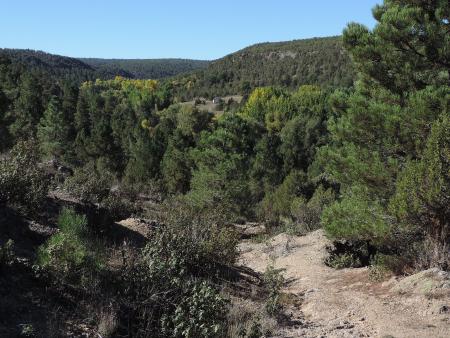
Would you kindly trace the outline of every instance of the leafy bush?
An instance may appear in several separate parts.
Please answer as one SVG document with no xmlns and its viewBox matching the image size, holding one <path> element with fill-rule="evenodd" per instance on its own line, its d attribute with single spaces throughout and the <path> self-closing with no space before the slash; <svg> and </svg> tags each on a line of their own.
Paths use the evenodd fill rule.
<svg viewBox="0 0 450 338">
<path fill-rule="evenodd" d="M 408 258 L 409 257 L 405 257 L 396 255 L 389 255 L 379 253 L 375 255 L 370 263 L 369 270 L 369 279 L 376 281 L 381 281 L 387 278 L 393 274 L 400 274 L 405 272 L 405 268 L 408 268 L 410 262 Z"/>
<path fill-rule="evenodd" d="M 186 292 L 175 309 L 173 315 L 166 315 L 162 317 L 162 333 L 167 337 L 182 337 L 191 338 L 202 337 L 206 338 L 221 337 L 224 327 L 227 310 L 227 302 L 215 289 L 205 282 L 192 282 L 186 288 Z"/>
<path fill-rule="evenodd" d="M 59 216 L 58 221 L 59 231 L 54 235 L 43 245 L 39 248 L 38 257 L 38 264 L 52 271 L 58 276 L 69 279 L 74 278 L 78 279 L 82 277 L 84 272 L 98 271 L 102 266 L 102 262 L 98 250 L 94 245 L 89 236 L 87 225 L 87 220 L 85 216 L 77 214 L 71 209 L 64 208 Z"/>
<path fill-rule="evenodd" d="M 432 125 L 432 130 L 427 142 L 423 157 L 420 161 L 409 162 L 398 178 L 395 195 L 391 198 L 390 209 L 397 217 L 401 225 L 405 227 L 415 227 L 442 245 L 448 242 L 450 235 L 450 156 L 450 118 L 446 113 Z"/>
<path fill-rule="evenodd" d="M 134 213 L 137 209 L 136 205 L 134 204 L 125 196 L 119 191 L 119 192 L 110 193 L 107 197 L 102 200 L 101 205 L 104 208 L 108 211 L 108 215 L 112 218 L 111 219 L 116 221 L 125 219 Z"/>
<path fill-rule="evenodd" d="M 267 193 L 260 205 L 260 211 L 261 215 L 268 223 L 279 224 L 281 217 L 290 217 L 290 212 L 291 204 L 293 199 L 302 195 L 302 191 L 306 184 L 306 175 L 301 171 L 292 171 L 284 180 L 282 184 L 273 191 Z"/>
<path fill-rule="evenodd" d="M 361 263 L 359 259 L 352 254 L 350 253 L 344 253 L 337 255 L 333 255 L 327 258 L 326 262 L 325 263 L 329 266 L 336 269 L 351 268 L 361 267 Z"/>
<path fill-rule="evenodd" d="M 280 301 L 281 291 L 285 281 L 282 273 L 282 269 L 275 269 L 273 265 L 269 265 L 264 273 L 263 278 L 264 286 L 268 295 L 266 301 L 265 308 L 268 314 L 272 316 L 279 314 L 282 308 L 282 305 Z"/>
<path fill-rule="evenodd" d="M 8 155 L 0 160 L 0 204 L 5 203 L 16 204 L 30 211 L 40 207 L 45 200 L 48 190 L 48 181 L 43 171 L 38 168 L 38 151 L 32 141 L 18 142 Z"/>
<path fill-rule="evenodd" d="M 390 219 L 386 214 L 384 208 L 376 201 L 371 201 L 363 194 L 350 192 L 343 199 L 332 204 L 323 211 L 321 221 L 327 233 L 334 238 L 338 239 L 379 241 L 387 237 L 390 231 Z"/>
<path fill-rule="evenodd" d="M 65 181 L 64 188 L 69 192 L 84 202 L 99 203 L 109 195 L 114 178 L 112 174 L 107 171 L 99 172 L 93 162 L 90 162 L 83 167 L 75 169 L 74 174 Z"/>
<path fill-rule="evenodd" d="M 213 277 L 218 270 L 218 264 L 228 262 L 231 258 L 223 249 L 223 244 L 213 245 L 215 238 L 214 231 L 199 233 L 199 229 L 194 229 L 188 225 L 181 229 L 177 225 L 159 228 L 154 236 L 154 240 L 146 246 L 137 262 L 132 262 L 123 274 L 123 284 L 125 288 L 125 301 L 133 310 L 133 316 L 127 320 L 131 325 L 131 331 L 138 336 L 147 336 L 151 333 L 158 337 L 222 337 L 227 310 L 227 302 L 213 286 L 207 282 L 207 278 Z"/>
<path fill-rule="evenodd" d="M 301 226 L 305 231 L 311 231 L 320 228 L 320 218 L 324 209 L 329 205 L 335 200 L 335 194 L 332 189 L 325 190 L 321 184 L 315 191 L 313 195 L 310 200 L 306 202 L 304 198 L 300 197 L 294 198 L 291 205 L 291 214 L 294 222 Z"/>
</svg>

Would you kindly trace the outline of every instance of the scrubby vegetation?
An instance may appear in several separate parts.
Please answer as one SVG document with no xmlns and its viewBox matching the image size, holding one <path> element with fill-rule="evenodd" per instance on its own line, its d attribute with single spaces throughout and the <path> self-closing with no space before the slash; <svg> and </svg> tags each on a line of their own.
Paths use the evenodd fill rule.
<svg viewBox="0 0 450 338">
<path fill-rule="evenodd" d="M 47 284 L 55 287 L 41 311 L 48 311 L 54 303 L 62 304 L 60 317 L 53 319 L 53 324 L 21 327 L 24 332 L 42 332 L 42 336 L 61 336 L 67 318 L 86 323 L 104 336 L 165 337 L 223 337 L 233 332 L 241 337 L 261 337 L 265 329 L 258 318 L 249 315 L 245 327 L 237 325 L 229 311 L 236 308 L 233 287 L 238 238 L 233 224 L 256 220 L 275 232 L 288 229 L 297 235 L 323 227 L 336 246 L 327 264 L 338 269 L 369 265 L 372 279 L 381 280 L 390 274 L 431 267 L 449 270 L 450 212 L 450 121 L 449 117 L 450 75 L 449 5 L 446 1 L 424 2 L 386 0 L 372 11 L 378 23 L 372 31 L 354 22 L 345 29 L 343 37 L 256 45 L 218 61 L 199 73 L 163 81 L 108 77 L 94 80 L 90 68 L 76 61 L 32 53 L 0 53 L 0 222 L 0 281 L 7 291 L 13 289 L 15 274 L 33 282 L 39 294 Z M 176 102 L 180 99 L 238 92 L 247 95 L 241 104 L 218 115 Z M 280 291 L 284 281 L 279 271 L 271 266 L 261 278 L 266 314 L 276 318 L 281 311 Z M 114 223 L 131 215 L 153 221 L 143 230 Z M 35 238 L 17 235 L 17 229 L 35 229 L 37 221 L 49 227 Z M 19 311 L 15 308 L 7 315 L 7 301 L 0 300 L 0 314 L 11 320 Z M 28 262 L 19 270 L 19 261 L 14 259 L 16 243 Z M 237 69 L 247 69 L 250 63 L 254 69 L 242 76 Z M 30 68 L 36 57 L 47 61 Z M 317 67 L 308 66 L 313 58 Z M 298 59 L 306 62 L 301 69 Z M 131 66 L 141 72 L 139 64 Z"/>
</svg>

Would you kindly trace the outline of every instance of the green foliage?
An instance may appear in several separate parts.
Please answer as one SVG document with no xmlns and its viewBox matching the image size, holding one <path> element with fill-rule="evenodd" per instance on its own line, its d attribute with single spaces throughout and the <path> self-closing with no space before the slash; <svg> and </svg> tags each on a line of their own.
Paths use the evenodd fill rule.
<svg viewBox="0 0 450 338">
<path fill-rule="evenodd" d="M 36 208 L 39 208 L 45 200 L 48 190 L 48 181 L 44 174 L 38 166 L 38 151 L 33 141 L 26 142 L 18 142 L 6 157 L 0 159 L 0 204 L 6 203 L 11 204 L 18 205 L 30 211 L 36 211 Z"/>
<path fill-rule="evenodd" d="M 173 317 L 166 316 L 162 318 L 162 333 L 169 337 L 184 337 L 189 338 L 202 337 L 206 338 L 213 337 L 221 337 L 224 327 L 227 309 L 226 307 L 227 303 L 225 299 L 212 287 L 205 282 L 194 283 L 178 305 L 176 306 Z"/>
<path fill-rule="evenodd" d="M 250 159 L 257 133 L 252 122 L 244 119 L 238 115 L 225 113 L 219 120 L 217 127 L 211 132 L 202 132 L 197 148 L 192 151 L 192 156 L 196 168 L 192 173 L 191 190 L 186 197 L 191 199 L 191 203 L 199 208 L 213 208 L 218 206 L 237 214 L 245 214 L 249 212 L 250 192 L 247 180 L 247 174 L 250 164 Z"/>
<path fill-rule="evenodd" d="M 442 244 L 448 242 L 448 183 L 448 140 L 448 136 L 449 66 L 448 51 L 450 41 L 448 37 L 448 2 L 438 1 L 432 3 L 385 0 L 383 4 L 375 6 L 373 13 L 378 23 L 372 31 L 361 25 L 352 23 L 345 29 L 343 40 L 359 72 L 354 92 L 337 92 L 329 102 L 335 110 L 335 116 L 328 121 L 331 142 L 319 150 L 315 165 L 316 175 L 339 185 L 342 198 L 324 210 L 322 221 L 325 228 L 331 237 L 352 240 L 367 240 L 377 244 L 382 249 L 390 245 L 401 251 L 407 250 L 401 245 L 392 241 L 396 234 L 404 232 L 415 233 L 420 232 Z M 413 240 L 418 241 L 421 236 L 416 236 Z"/>
<path fill-rule="evenodd" d="M 61 109 L 57 97 L 53 96 L 51 99 L 39 123 L 37 130 L 37 135 L 42 153 L 48 156 L 54 156 L 58 158 L 63 157 L 68 150 L 70 142 L 70 125 L 66 118 L 64 113 Z"/>
<path fill-rule="evenodd" d="M 13 110 L 10 113 L 13 121 L 9 126 L 9 130 L 12 136 L 17 140 L 25 140 L 36 136 L 36 127 L 44 109 L 43 100 L 43 89 L 41 83 L 38 78 L 38 75 L 33 73 L 24 73 L 20 80 L 19 88 L 20 88 L 18 97 L 14 102 Z"/>
<path fill-rule="evenodd" d="M 251 46 L 210 63 L 206 69 L 177 77 L 170 80 L 173 85 L 174 96 L 181 97 L 185 100 L 200 96 L 207 97 L 213 97 L 219 95 L 233 95 L 237 93 L 247 94 L 256 88 L 268 86 L 281 86 L 289 88 L 296 88 L 305 84 L 312 84 L 324 87 L 346 87 L 351 85 L 354 78 L 353 67 L 347 53 L 343 49 L 341 37 L 325 37 L 274 43 L 262 43 Z"/>
<path fill-rule="evenodd" d="M 83 274 L 98 270 L 102 267 L 101 259 L 96 248 L 89 237 L 89 232 L 87 226 L 87 220 L 85 216 L 77 214 L 73 210 L 65 208 L 61 212 L 58 219 L 58 223 L 59 231 L 55 234 L 43 245 L 39 248 L 38 259 L 39 265 L 49 269 L 59 276 L 64 279 L 81 278 Z"/>
<path fill-rule="evenodd" d="M 343 197 L 340 201 L 336 201 L 324 210 L 322 216 L 321 221 L 328 234 L 337 239 L 364 240 L 371 240 L 377 242 L 383 241 L 389 235 L 391 223 L 390 219 L 386 214 L 384 209 L 378 201 L 371 200 L 360 192 L 351 192 Z"/>
<path fill-rule="evenodd" d="M 396 186 L 396 192 L 391 201 L 390 208 L 397 217 L 401 224 L 407 227 L 417 227 L 439 242 L 445 243 L 450 236 L 449 223 L 450 215 L 448 206 L 450 202 L 450 120 L 447 114 L 443 114 L 433 125 L 421 160 L 409 162 L 401 173 Z"/>
<path fill-rule="evenodd" d="M 107 59 L 85 58 L 79 59 L 86 64 L 95 68 L 99 74 L 106 75 L 111 74 L 124 76 L 137 79 L 158 79 L 173 76 L 178 74 L 205 68 L 209 63 L 209 61 L 182 59 Z"/>
<path fill-rule="evenodd" d="M 267 193 L 260 206 L 261 215 L 267 220 L 272 223 L 278 223 L 281 216 L 282 217 L 289 217 L 291 214 L 291 202 L 297 197 L 301 197 L 307 184 L 306 179 L 306 175 L 301 171 L 292 171 L 284 180 L 282 184 L 280 185 L 272 192 Z"/>
<path fill-rule="evenodd" d="M 114 180 L 114 176 L 106 170 L 99 170 L 95 163 L 91 162 L 83 167 L 75 169 L 74 174 L 70 177 L 68 177 L 64 183 L 64 188 L 73 195 L 81 200 L 82 202 L 99 203 L 109 196 L 112 185 Z"/>
<path fill-rule="evenodd" d="M 132 332 L 139 336 L 153 335 L 159 337 L 219 337 L 223 335 L 228 303 L 207 279 L 215 277 L 225 265 L 232 264 L 237 256 L 237 237 L 228 229 L 214 224 L 211 217 L 192 212 L 188 205 L 170 204 L 171 206 L 164 220 L 167 225 L 156 229 L 151 242 L 147 244 L 137 262 L 131 262 L 123 277 L 126 300 L 133 309 L 133 317 L 128 319 Z"/>
<path fill-rule="evenodd" d="M 320 227 L 320 220 L 323 210 L 336 200 L 334 191 L 330 188 L 325 190 L 321 184 L 314 192 L 313 196 L 307 201 L 301 197 L 297 197 L 293 199 L 290 208 L 290 212 L 294 222 L 302 228 L 306 232 L 314 230 Z"/>
<path fill-rule="evenodd" d="M 266 301 L 265 308 L 268 314 L 272 316 L 278 315 L 282 309 L 281 298 L 281 290 L 285 282 L 281 269 L 275 269 L 273 265 L 269 265 L 264 273 L 263 278 L 264 286 L 267 293 L 267 297 Z"/>
<path fill-rule="evenodd" d="M 326 263 L 329 266 L 335 269 L 354 268 L 361 267 L 361 263 L 358 257 L 355 257 L 353 254 L 349 253 L 341 253 L 343 254 L 334 255 L 327 258 Z"/>
<path fill-rule="evenodd" d="M 146 252 L 153 256 L 157 255 L 167 257 L 163 262 L 158 262 L 161 266 L 161 270 L 172 270 L 173 265 L 177 271 L 182 271 L 185 273 L 191 273 L 198 270 L 210 271 L 216 269 L 218 265 L 226 265 L 234 263 L 238 254 L 236 248 L 238 239 L 233 230 L 223 225 L 224 216 L 217 208 L 213 210 L 198 210 L 181 200 L 168 203 L 167 216 L 162 220 L 171 225 L 156 232 L 152 245 L 147 246 Z M 193 272 L 188 270 L 193 268 Z"/>
</svg>

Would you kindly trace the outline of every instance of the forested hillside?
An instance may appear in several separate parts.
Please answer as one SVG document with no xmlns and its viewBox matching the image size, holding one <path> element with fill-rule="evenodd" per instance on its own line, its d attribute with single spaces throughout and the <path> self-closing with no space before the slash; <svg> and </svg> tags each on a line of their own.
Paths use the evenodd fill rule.
<svg viewBox="0 0 450 338">
<path fill-rule="evenodd" d="M 159 79 L 207 67 L 208 61 L 181 59 L 109 59 L 83 58 L 80 59 L 52 54 L 39 51 L 19 49 L 0 49 L 0 55 L 9 58 L 12 63 L 25 67 L 29 71 L 40 72 L 44 72 L 51 76 L 61 79 L 70 80 L 80 83 L 87 80 L 104 79 L 111 79 L 117 76 L 140 79 Z"/>
<path fill-rule="evenodd" d="M 0 49 L 0 58 L 7 59 L 17 68 L 24 68 L 29 72 L 38 72 L 45 73 L 46 77 L 62 78 L 80 83 L 89 79 L 94 79 L 101 76 L 95 70 L 94 68 L 81 61 L 73 58 L 51 54 L 40 51 L 17 49 Z M 103 74 L 101 75 L 111 77 L 115 75 L 111 73 L 109 74 Z"/>
<path fill-rule="evenodd" d="M 183 59 L 110 59 L 88 58 L 80 58 L 80 60 L 98 70 L 107 73 L 115 72 L 117 70 L 121 70 L 127 72 L 131 78 L 140 79 L 160 79 L 199 69 L 206 68 L 210 61 Z M 121 75 L 120 73 L 116 75 Z"/>
<path fill-rule="evenodd" d="M 304 84 L 312 84 L 327 87 L 347 87 L 351 85 L 355 75 L 349 56 L 343 47 L 341 37 L 327 37 L 271 43 L 262 43 L 251 46 L 212 62 L 205 70 L 196 72 L 188 76 L 184 76 L 176 79 L 177 94 L 184 98 L 191 98 L 197 96 L 209 97 L 217 95 L 223 95 L 241 93 L 245 94 L 258 87 L 269 86 L 279 86 L 294 88 Z"/>
<path fill-rule="evenodd" d="M 449 277 L 450 261 L 450 44 L 449 1 L 386 0 L 372 10 L 377 23 L 373 30 L 356 23 L 348 24 L 341 37 L 256 45 L 212 63 L 206 69 L 170 79 L 93 78 L 98 70 L 80 61 L 32 52 L 0 53 L 0 336 L 65 336 L 68 331 L 80 336 L 88 330 L 93 336 L 156 337 L 231 337 L 258 338 L 275 335 L 283 325 L 313 326 L 303 318 L 292 324 L 289 308 L 299 312 L 305 296 L 320 297 L 324 293 L 315 289 L 284 295 L 280 291 L 285 284 L 281 271 L 268 264 L 265 274 L 238 266 L 238 240 L 250 234 L 238 230 L 255 223 L 267 232 L 250 240 L 256 243 L 281 232 L 298 237 L 321 228 L 334 246 L 323 260 L 330 268 L 364 268 L 365 278 L 342 281 L 338 297 L 350 281 L 354 287 L 373 286 L 374 294 L 390 285 L 383 280 L 433 268 L 436 274 Z M 242 103 L 215 115 L 194 105 L 178 104 L 183 98 L 241 92 L 246 94 Z M 448 300 L 448 282 L 437 297 Z M 280 252 L 290 252 L 294 241 L 287 241 Z M 433 313 L 449 314 L 447 304 Z M 331 293 L 328 275 L 320 279 Z M 337 322 L 335 330 L 354 327 Z M 423 311 L 432 312 L 425 301 Z M 366 297 L 358 300 L 361 309 Z"/>
</svg>

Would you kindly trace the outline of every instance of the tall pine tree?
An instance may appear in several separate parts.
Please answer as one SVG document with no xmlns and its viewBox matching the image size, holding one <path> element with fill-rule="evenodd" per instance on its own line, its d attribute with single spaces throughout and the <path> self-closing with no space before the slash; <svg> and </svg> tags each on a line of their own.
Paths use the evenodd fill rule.
<svg viewBox="0 0 450 338">
<path fill-rule="evenodd" d="M 409 203 L 405 198 L 412 198 L 404 191 L 417 191 L 418 180 L 399 178 L 412 176 L 411 171 L 431 166 L 430 148 L 428 139 L 433 125 L 439 116 L 447 115 L 450 101 L 450 25 L 449 21 L 450 5 L 448 1 L 385 0 L 383 4 L 375 7 L 373 13 L 378 23 L 372 31 L 359 24 L 351 23 L 344 32 L 343 40 L 359 72 L 354 93 L 348 96 L 340 95 L 340 107 L 336 112 L 337 117 L 328 122 L 332 143 L 320 150 L 318 162 L 322 162 L 327 177 L 341 186 L 342 199 L 325 210 L 322 221 L 330 234 L 339 238 L 368 240 L 379 243 L 394 239 L 406 221 L 412 224 L 403 210 L 395 210 L 394 205 L 400 208 Z M 434 213 L 422 213 L 414 231 L 425 236 L 432 236 L 429 229 L 435 229 L 432 224 L 447 216 L 446 208 L 431 208 Z M 434 194 L 432 203 L 439 206 L 448 203 L 448 192 Z M 448 177 L 448 169 L 433 171 L 434 179 L 445 181 Z M 447 233 L 439 235 L 439 239 L 446 241 L 448 237 L 448 225 L 442 224 L 438 228 Z M 448 154 L 448 143 L 440 143 L 441 153 Z M 396 190 L 398 191 L 395 203 L 388 205 Z M 413 169 L 410 161 L 422 163 L 423 167 L 417 166 Z M 417 174 L 425 177 L 429 173 Z M 426 179 L 421 177 L 423 186 Z"/>
<path fill-rule="evenodd" d="M 68 153 L 70 141 L 70 125 L 67 120 L 57 97 L 53 95 L 39 123 L 37 130 L 37 134 L 41 150 L 45 155 L 58 158 L 68 158 Z"/>
</svg>

